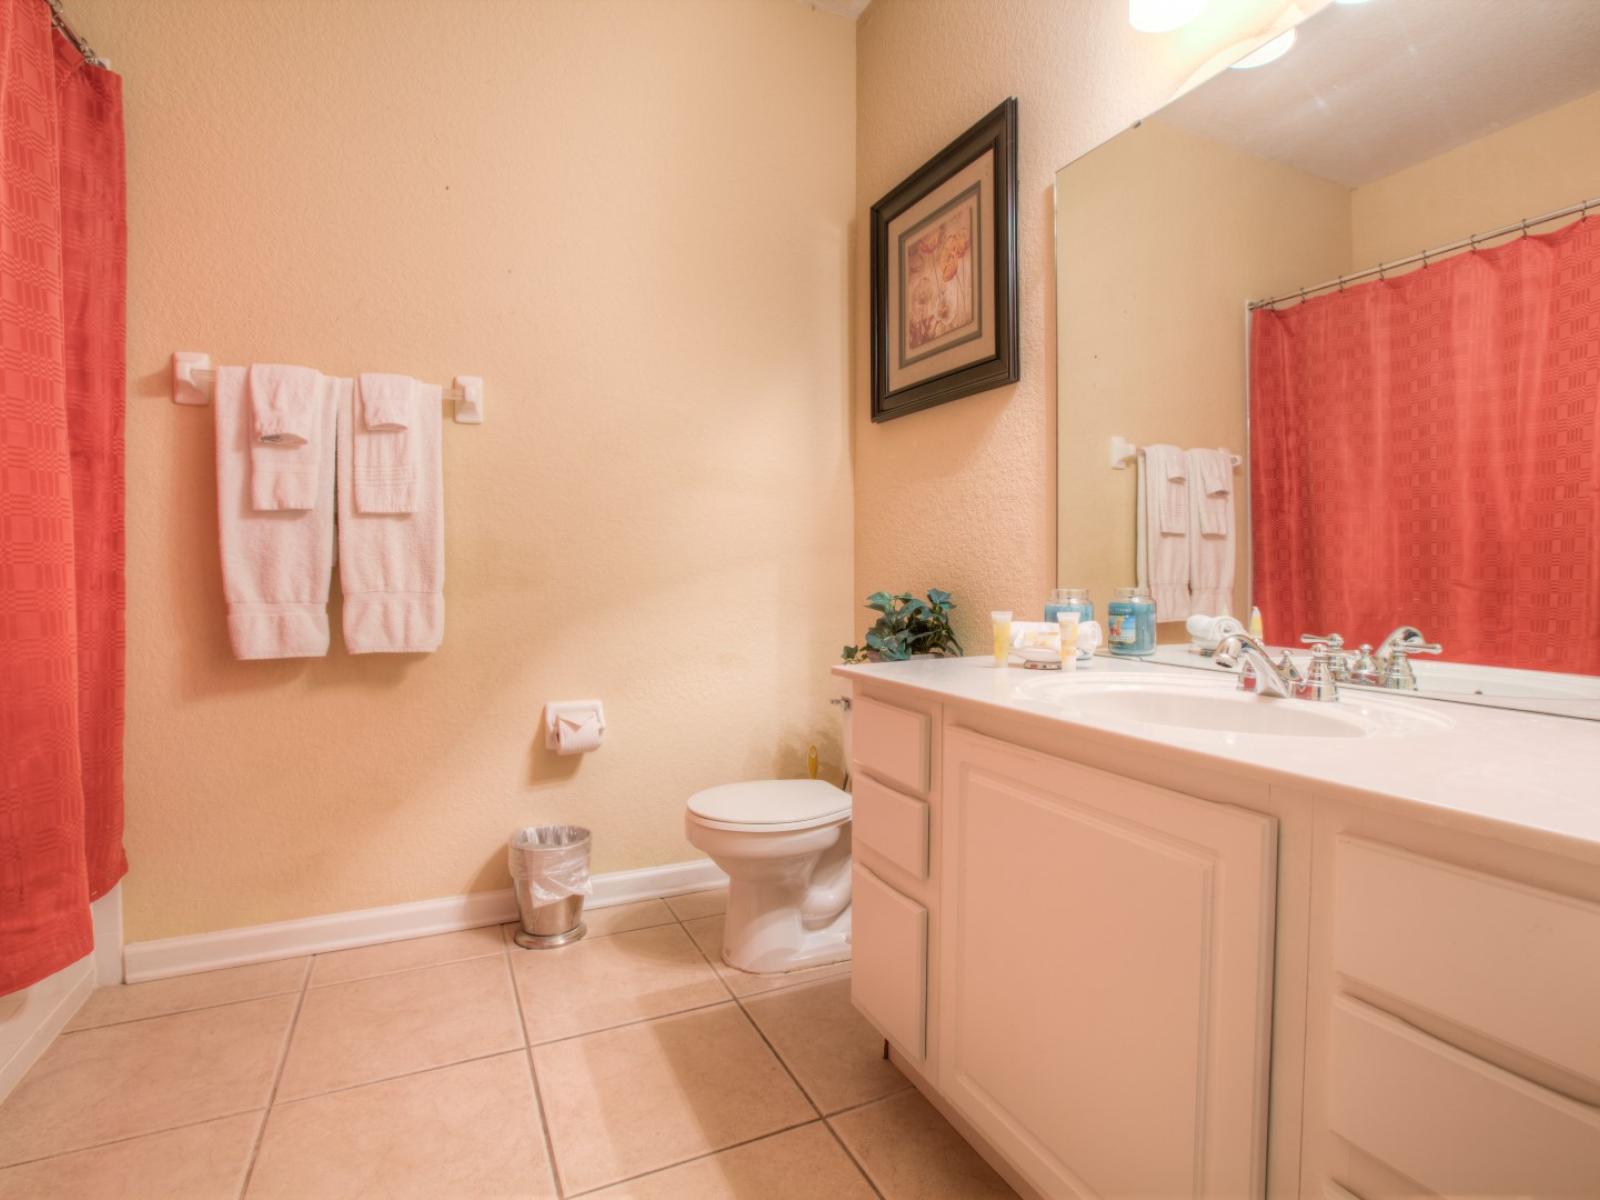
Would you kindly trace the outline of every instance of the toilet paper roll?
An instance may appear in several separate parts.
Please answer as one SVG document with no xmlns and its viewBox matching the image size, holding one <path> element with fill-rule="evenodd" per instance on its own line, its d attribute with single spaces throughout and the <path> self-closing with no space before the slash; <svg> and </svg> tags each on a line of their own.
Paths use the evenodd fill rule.
<svg viewBox="0 0 1600 1200">
<path fill-rule="evenodd" d="M 589 712 L 558 716 L 556 722 L 557 754 L 570 755 L 594 750 L 600 748 L 603 729 L 598 713 Z"/>
</svg>

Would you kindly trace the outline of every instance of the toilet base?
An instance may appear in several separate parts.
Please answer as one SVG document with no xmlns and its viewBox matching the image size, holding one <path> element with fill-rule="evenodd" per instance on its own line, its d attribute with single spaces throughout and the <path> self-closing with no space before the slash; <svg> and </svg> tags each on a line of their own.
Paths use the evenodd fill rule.
<svg viewBox="0 0 1600 1200">
<path fill-rule="evenodd" d="M 725 945 L 722 956 L 725 963 L 742 972 L 763 975 L 780 974 L 834 963 L 847 962 L 851 956 L 850 914 L 848 909 L 825 929 L 802 931 L 798 940 L 775 946 L 754 944 L 730 948 Z"/>
</svg>

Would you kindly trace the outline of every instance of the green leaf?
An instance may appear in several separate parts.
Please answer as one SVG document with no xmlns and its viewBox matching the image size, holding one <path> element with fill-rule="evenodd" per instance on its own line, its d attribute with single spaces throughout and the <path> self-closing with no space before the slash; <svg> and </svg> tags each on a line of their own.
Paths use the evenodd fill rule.
<svg viewBox="0 0 1600 1200">
<path fill-rule="evenodd" d="M 866 607 L 870 609 L 885 613 L 892 611 L 894 606 L 894 598 L 887 593 L 881 591 L 875 593 L 868 597 Z"/>
</svg>

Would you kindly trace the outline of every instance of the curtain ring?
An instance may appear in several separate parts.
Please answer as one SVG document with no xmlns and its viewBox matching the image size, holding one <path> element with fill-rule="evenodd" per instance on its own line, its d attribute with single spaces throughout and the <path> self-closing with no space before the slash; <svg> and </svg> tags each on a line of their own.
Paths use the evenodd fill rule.
<svg viewBox="0 0 1600 1200">
<path fill-rule="evenodd" d="M 1469 235 L 1469 241 L 1471 252 L 1476 253 L 1478 248 L 1478 234 Z"/>
<path fill-rule="evenodd" d="M 1380 261 L 1378 265 L 1378 275 L 1381 282 L 1386 282 L 1386 269 L 1384 264 Z"/>
<path fill-rule="evenodd" d="M 1337 280 L 1338 290 L 1342 293 L 1345 289 L 1345 277 L 1341 275 Z"/>
<path fill-rule="evenodd" d="M 1521 229 L 1521 236 L 1524 237 L 1528 236 L 1528 220 L 1525 218 L 1520 221 Z"/>
<path fill-rule="evenodd" d="M 1425 249 L 1421 254 L 1421 258 L 1424 271 L 1430 266 L 1429 257 L 1429 252 Z"/>
</svg>

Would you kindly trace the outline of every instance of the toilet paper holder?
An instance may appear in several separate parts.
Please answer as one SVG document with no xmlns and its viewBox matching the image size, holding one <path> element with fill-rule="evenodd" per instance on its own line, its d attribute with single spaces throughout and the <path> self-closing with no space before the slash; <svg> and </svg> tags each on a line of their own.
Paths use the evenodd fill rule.
<svg viewBox="0 0 1600 1200">
<path fill-rule="evenodd" d="M 606 728 L 603 706 L 600 700 L 584 700 L 580 701 L 547 702 L 544 716 L 545 744 L 547 749 L 562 753 L 558 728 L 563 717 L 580 722 L 592 716 L 598 723 L 598 733 L 603 736 Z"/>
</svg>

